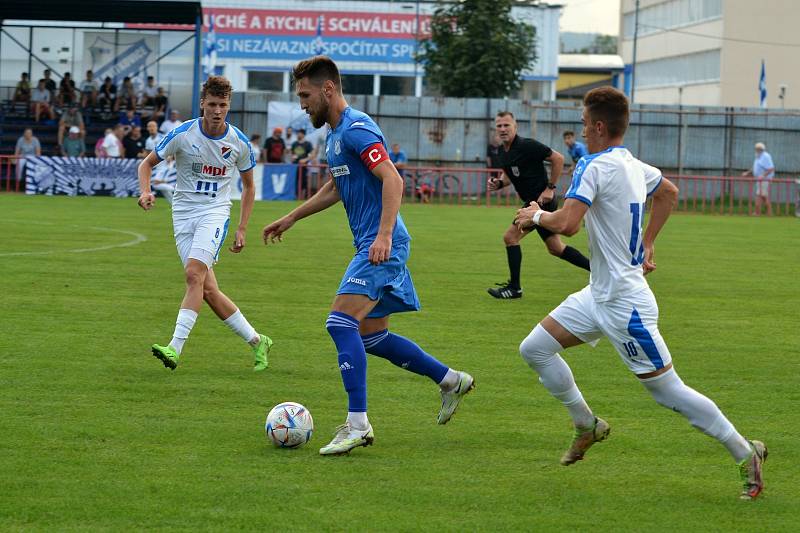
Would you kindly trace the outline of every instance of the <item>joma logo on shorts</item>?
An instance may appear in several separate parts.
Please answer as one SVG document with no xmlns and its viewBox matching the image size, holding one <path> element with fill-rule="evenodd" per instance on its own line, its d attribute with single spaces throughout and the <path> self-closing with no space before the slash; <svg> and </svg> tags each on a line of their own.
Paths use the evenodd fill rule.
<svg viewBox="0 0 800 533">
<path fill-rule="evenodd" d="M 364 286 L 368 285 L 367 284 L 364 280 L 352 277 L 348 277 L 347 281 L 348 283 L 352 283 Z"/>
</svg>

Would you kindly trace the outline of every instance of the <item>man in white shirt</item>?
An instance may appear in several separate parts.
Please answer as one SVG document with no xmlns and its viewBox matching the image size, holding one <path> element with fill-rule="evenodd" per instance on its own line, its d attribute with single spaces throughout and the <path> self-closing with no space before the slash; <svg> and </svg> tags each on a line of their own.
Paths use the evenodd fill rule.
<svg viewBox="0 0 800 533">
<path fill-rule="evenodd" d="M 125 130 L 123 124 L 118 124 L 113 128 L 112 132 L 106 135 L 103 141 L 102 146 L 107 156 L 111 158 L 120 158 L 124 156 L 122 144 L 122 140 Z"/>
<path fill-rule="evenodd" d="M 765 144 L 758 141 L 755 145 L 755 157 L 752 168 L 741 175 L 746 176 L 752 176 L 757 180 L 755 188 L 756 201 L 755 202 L 755 215 L 758 216 L 761 214 L 762 203 L 766 205 L 766 213 L 769 217 L 772 214 L 771 203 L 769 191 L 770 181 L 774 178 L 775 168 L 772 157 L 766 150 Z"/>
<path fill-rule="evenodd" d="M 224 323 L 251 346 L 255 357 L 254 370 L 261 371 L 268 367 L 267 357 L 272 341 L 265 335 L 259 334 L 250 324 L 233 301 L 220 291 L 213 269 L 226 238 L 230 221 L 231 189 L 238 173 L 242 183 L 240 219 L 231 251 L 238 254 L 245 247 L 245 235 L 255 196 L 253 169 L 256 163 L 246 136 L 234 126 L 226 122 L 232 90 L 230 82 L 222 76 L 211 76 L 203 85 L 200 98 L 202 117 L 188 121 L 173 129 L 139 165 L 140 205 L 146 211 L 153 207 L 156 198 L 151 191 L 152 170 L 163 160 L 174 156 L 177 179 L 172 205 L 173 225 L 177 248 L 184 267 L 186 290 L 178 314 L 172 340 L 165 346 L 154 344 L 150 350 L 170 370 L 177 367 L 182 349 L 194 325 L 204 300 Z"/>
<path fill-rule="evenodd" d="M 164 121 L 159 129 L 160 132 L 166 135 L 176 128 L 182 124 L 180 117 L 179 111 L 173 108 L 170 112 L 169 118 Z"/>
<path fill-rule="evenodd" d="M 544 211 L 534 202 L 517 212 L 516 223 L 520 229 L 541 226 L 557 234 L 574 235 L 585 221 L 591 255 L 590 283 L 586 288 L 570 296 L 538 324 L 520 345 L 520 352 L 531 368 L 539 374 L 539 381 L 567 408 L 575 427 L 575 438 L 561 459 L 562 466 L 576 463 L 594 443 L 604 440 L 610 432 L 609 424 L 594 415 L 576 385 L 570 368 L 557 352 L 584 343 L 596 344 L 604 335 L 610 340 L 625 363 L 659 404 L 683 415 L 695 427 L 723 444 L 738 465 L 744 489 L 739 496 L 748 500 L 756 498 L 763 489 L 762 464 L 767 456 L 766 446 L 761 441 L 747 441 L 735 428 L 711 400 L 684 384 L 674 369 L 668 348 L 658 329 L 658 307 L 644 275 L 655 270 L 654 242 L 678 197 L 678 189 L 655 168 L 638 160 L 622 145 L 629 118 L 628 100 L 623 93 L 611 87 L 600 87 L 588 92 L 584 98 L 583 131 L 590 155 L 582 157 L 577 164 L 563 207 L 555 212 Z M 642 223 L 647 197 L 652 197 L 651 213 L 646 230 L 642 234 Z"/>
</svg>

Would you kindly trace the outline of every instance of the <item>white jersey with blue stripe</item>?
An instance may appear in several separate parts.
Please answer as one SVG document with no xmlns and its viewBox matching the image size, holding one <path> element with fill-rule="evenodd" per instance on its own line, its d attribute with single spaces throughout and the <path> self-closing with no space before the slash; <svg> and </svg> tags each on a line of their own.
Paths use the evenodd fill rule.
<svg viewBox="0 0 800 533">
<path fill-rule="evenodd" d="M 185 122 L 168 133 L 155 149 L 156 154 L 160 160 L 174 155 L 177 174 L 172 209 L 174 215 L 192 216 L 212 212 L 228 212 L 231 204 L 230 200 L 232 181 L 238 173 L 252 169 L 257 164 L 248 138 L 236 127 L 227 123 L 223 134 L 217 137 L 211 137 L 202 130 L 202 119 L 199 118 Z"/>
<path fill-rule="evenodd" d="M 591 257 L 590 287 L 593 298 L 599 302 L 607 301 L 623 296 L 633 294 L 648 287 L 642 267 L 644 257 L 642 229 L 646 200 L 658 187 L 662 178 L 661 171 L 638 160 L 623 146 L 613 146 L 604 151 L 582 157 L 577 164 L 566 197 L 583 202 L 589 206 L 585 219 Z"/>
</svg>

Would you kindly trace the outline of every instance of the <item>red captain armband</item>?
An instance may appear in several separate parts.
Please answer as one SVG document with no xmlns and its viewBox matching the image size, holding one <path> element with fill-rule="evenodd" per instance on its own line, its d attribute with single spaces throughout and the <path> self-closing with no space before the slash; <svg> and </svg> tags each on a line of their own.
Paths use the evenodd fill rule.
<svg viewBox="0 0 800 533">
<path fill-rule="evenodd" d="M 360 156 L 362 161 L 371 172 L 378 164 L 389 160 L 389 156 L 385 148 L 382 143 L 374 143 L 363 150 Z"/>
</svg>

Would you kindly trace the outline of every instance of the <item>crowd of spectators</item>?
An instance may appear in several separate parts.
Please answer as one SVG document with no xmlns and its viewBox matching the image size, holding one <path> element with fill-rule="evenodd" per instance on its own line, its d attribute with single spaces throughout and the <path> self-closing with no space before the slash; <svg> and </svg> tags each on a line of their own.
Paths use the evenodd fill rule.
<svg viewBox="0 0 800 533">
<path fill-rule="evenodd" d="M 14 91 L 12 103 L 24 105 L 30 120 L 36 124 L 46 121 L 58 125 L 56 154 L 64 156 L 126 157 L 130 158 L 143 157 L 155 146 L 162 136 L 182 123 L 178 109 L 169 109 L 169 99 L 164 88 L 158 86 L 153 76 L 148 76 L 142 86 L 137 79 L 126 76 L 118 87 L 108 75 L 101 83 L 90 69 L 78 85 L 68 71 L 57 84 L 48 68 L 33 88 L 28 73 L 22 73 Z M 97 118 L 106 122 L 115 118 L 118 125 L 107 130 L 105 135 L 98 140 L 93 150 L 86 150 L 86 123 Z M 41 145 L 29 127 L 17 143 L 16 155 L 41 155 Z M 148 137 L 143 134 L 142 125 L 147 124 Z"/>
</svg>

